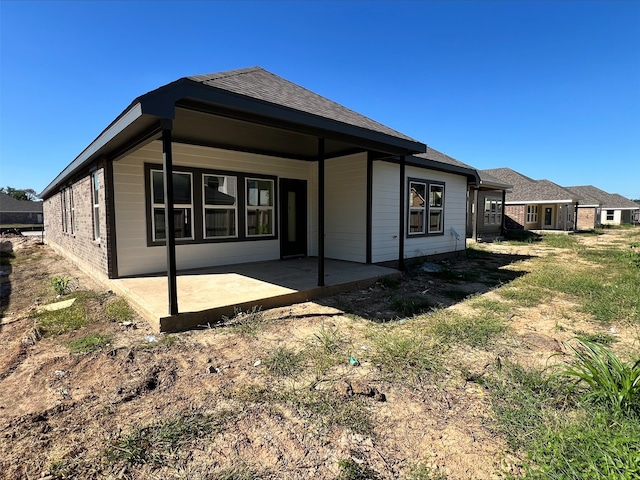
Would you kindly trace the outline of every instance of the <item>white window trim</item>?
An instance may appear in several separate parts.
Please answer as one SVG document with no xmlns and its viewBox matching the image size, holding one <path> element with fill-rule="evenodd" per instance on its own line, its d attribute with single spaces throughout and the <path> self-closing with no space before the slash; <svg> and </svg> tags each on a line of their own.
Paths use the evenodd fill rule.
<svg viewBox="0 0 640 480">
<path fill-rule="evenodd" d="M 238 238 L 238 179 L 236 176 L 223 174 L 209 173 L 204 173 L 202 176 L 202 230 L 203 238 L 208 240 L 215 239 L 219 239 Z M 212 205 L 206 204 L 206 196 L 205 192 L 206 184 L 205 177 L 224 177 L 228 183 L 229 179 L 234 179 L 236 184 L 235 202 L 232 208 L 226 205 Z M 235 217 L 235 235 L 215 236 L 207 236 L 206 231 L 206 210 L 233 210 Z"/>
<path fill-rule="evenodd" d="M 191 172 L 177 171 L 173 171 L 172 174 L 181 174 L 188 175 L 190 179 L 191 199 L 191 203 L 187 204 L 182 204 L 174 203 L 172 209 L 172 210 L 189 209 L 190 213 L 191 237 L 178 237 L 174 239 L 177 242 L 194 240 L 194 210 L 193 179 L 193 175 Z M 154 203 L 154 190 L 153 173 L 158 172 L 164 175 L 163 170 L 154 169 L 150 169 L 150 184 L 151 206 L 151 228 L 152 240 L 155 242 L 165 242 L 167 234 L 165 224 L 165 239 L 156 239 L 155 216 L 155 208 L 165 208 L 166 200 L 163 204 Z"/>
<path fill-rule="evenodd" d="M 92 205 L 93 227 L 93 235 L 94 241 L 100 241 L 101 234 L 100 227 L 100 214 L 99 191 L 100 184 L 99 181 L 99 171 L 94 171 L 91 176 L 91 191 Z"/>
<path fill-rule="evenodd" d="M 526 208 L 526 223 L 530 224 L 537 223 L 538 221 L 538 205 L 527 205 Z"/>
</svg>

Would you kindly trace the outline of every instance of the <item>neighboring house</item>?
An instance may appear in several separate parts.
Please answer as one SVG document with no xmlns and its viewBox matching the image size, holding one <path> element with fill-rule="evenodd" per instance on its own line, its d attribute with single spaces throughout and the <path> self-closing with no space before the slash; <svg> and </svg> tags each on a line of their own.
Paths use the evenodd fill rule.
<svg viewBox="0 0 640 480">
<path fill-rule="evenodd" d="M 594 228 L 603 225 L 615 225 L 637 223 L 636 219 L 640 207 L 634 202 L 618 194 L 611 194 L 591 185 L 586 186 L 579 186 L 567 187 L 567 189 L 587 199 L 587 203 L 597 204 L 598 208 L 594 212 L 595 220 L 592 226 L 590 220 L 590 214 L 584 222 L 586 228 Z"/>
<path fill-rule="evenodd" d="M 387 263 L 402 267 L 406 258 L 449 253 L 465 249 L 464 231 L 468 182 L 478 180 L 474 170 L 432 157 L 424 144 L 258 67 L 228 72 L 185 77 L 138 97 L 74 160 L 42 192 L 48 241 L 53 247 L 103 279 L 168 273 L 170 315 L 179 313 L 174 301 L 176 270 L 312 256 L 318 257 L 318 285 L 324 285 L 324 258 L 363 263 Z M 168 171 L 174 181 L 163 183 Z"/>
<path fill-rule="evenodd" d="M 22 226 L 43 226 L 43 203 L 39 202 L 23 200 L 18 200 L 4 193 L 0 193 L 0 226 L 11 226 L 15 225 Z"/>
<path fill-rule="evenodd" d="M 479 175 L 488 174 L 513 187 L 506 194 L 504 212 L 506 219 L 505 226 L 507 230 L 561 230 L 566 231 L 575 229 L 575 218 L 577 207 L 581 197 L 574 193 L 548 180 L 534 180 L 508 168 L 482 170 Z"/>
<path fill-rule="evenodd" d="M 479 181 L 476 185 L 471 185 L 468 198 L 468 213 L 467 236 L 477 241 L 491 241 L 501 237 L 505 229 L 505 221 L 504 208 L 507 191 L 513 186 L 508 184 L 484 171 L 478 171 Z"/>
</svg>

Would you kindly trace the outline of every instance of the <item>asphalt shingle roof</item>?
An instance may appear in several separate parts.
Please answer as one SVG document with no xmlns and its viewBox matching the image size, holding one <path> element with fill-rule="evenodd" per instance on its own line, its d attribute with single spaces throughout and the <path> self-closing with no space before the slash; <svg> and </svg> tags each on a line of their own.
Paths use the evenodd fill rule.
<svg viewBox="0 0 640 480">
<path fill-rule="evenodd" d="M 634 202 L 618 194 L 611 194 L 596 187 L 591 185 L 584 186 L 577 186 L 565 187 L 569 190 L 586 199 L 583 203 L 594 204 L 598 204 L 605 209 L 638 209 L 640 206 Z"/>
<path fill-rule="evenodd" d="M 307 89 L 274 74 L 260 67 L 252 67 L 236 70 L 209 74 L 189 76 L 188 79 L 211 87 L 217 88 L 300 111 L 396 137 L 412 141 L 416 140 Z"/>
<path fill-rule="evenodd" d="M 475 170 L 475 168 L 456 159 L 439 151 L 427 146 L 426 152 L 414 155 L 414 156 L 431 160 L 441 163 L 454 166 Z"/>
<path fill-rule="evenodd" d="M 9 195 L 0 192 L 0 211 L 5 212 L 31 212 L 42 213 L 43 209 L 42 206 L 42 202 L 26 201 L 17 200 Z"/>
<path fill-rule="evenodd" d="M 506 192 L 506 202 L 511 203 L 540 202 L 544 201 L 553 203 L 557 202 L 576 201 L 580 199 L 580 196 L 548 180 L 534 180 L 509 168 L 494 168 L 480 171 L 495 177 L 505 183 L 513 186 L 511 191 Z"/>
</svg>

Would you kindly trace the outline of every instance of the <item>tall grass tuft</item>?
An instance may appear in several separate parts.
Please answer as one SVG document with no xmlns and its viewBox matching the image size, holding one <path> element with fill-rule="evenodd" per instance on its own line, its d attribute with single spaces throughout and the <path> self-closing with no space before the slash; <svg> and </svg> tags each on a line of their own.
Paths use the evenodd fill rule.
<svg viewBox="0 0 640 480">
<path fill-rule="evenodd" d="M 586 397 L 608 405 L 616 411 L 626 411 L 635 410 L 640 412 L 640 359 L 632 363 L 624 363 L 611 351 L 605 347 L 593 342 L 577 339 L 577 346 L 570 344 L 568 345 L 573 353 L 574 358 L 572 362 L 555 373 L 558 376 L 568 376 L 576 379 L 576 384 L 583 382 L 590 388 Z"/>
</svg>

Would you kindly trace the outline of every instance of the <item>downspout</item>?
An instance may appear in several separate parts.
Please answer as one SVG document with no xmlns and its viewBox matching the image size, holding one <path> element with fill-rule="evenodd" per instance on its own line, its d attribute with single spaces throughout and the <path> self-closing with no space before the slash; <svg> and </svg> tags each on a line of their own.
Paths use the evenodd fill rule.
<svg viewBox="0 0 640 480">
<path fill-rule="evenodd" d="M 163 118 L 162 125 L 163 172 L 164 184 L 165 216 L 165 230 L 166 244 L 167 266 L 168 290 L 168 309 L 170 315 L 178 315 L 177 289 L 176 254 L 175 249 L 175 230 L 173 208 L 174 203 L 173 180 L 172 151 L 172 120 Z"/>
<path fill-rule="evenodd" d="M 577 231 L 578 212 L 578 208 L 579 202 L 577 202 L 575 203 L 574 212 L 573 231 Z"/>
</svg>

